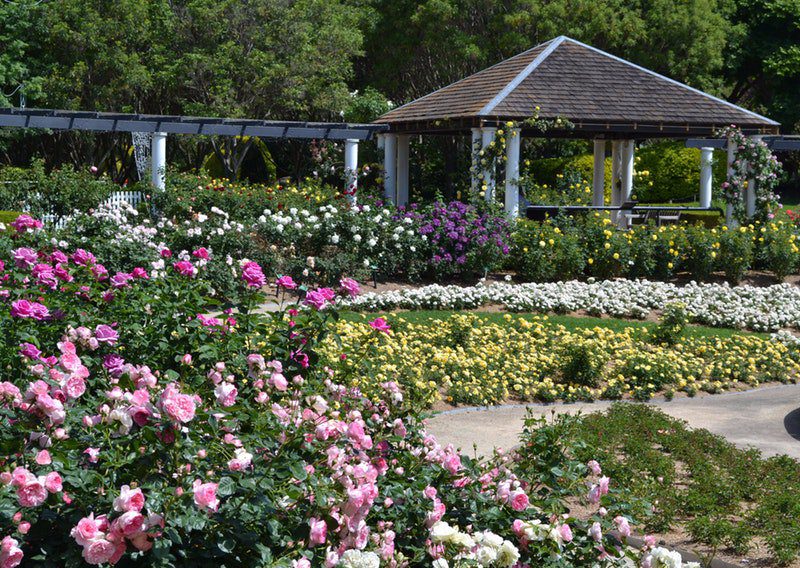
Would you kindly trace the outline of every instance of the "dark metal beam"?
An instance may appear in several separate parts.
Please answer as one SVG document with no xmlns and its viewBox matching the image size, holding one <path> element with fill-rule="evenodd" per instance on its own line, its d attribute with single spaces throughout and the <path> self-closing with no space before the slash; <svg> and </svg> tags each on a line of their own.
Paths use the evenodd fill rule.
<svg viewBox="0 0 800 568">
<path fill-rule="evenodd" d="M 40 128 L 58 130 L 76 130 L 122 132 L 165 132 L 171 134 L 191 134 L 233 136 L 255 136 L 271 138 L 319 139 L 343 140 L 348 139 L 369 140 L 379 133 L 388 131 L 389 126 L 378 124 L 317 123 L 205 117 L 190 117 L 170 115 L 150 115 L 45 109 L 0 108 L 0 126 L 20 128 Z"/>
</svg>

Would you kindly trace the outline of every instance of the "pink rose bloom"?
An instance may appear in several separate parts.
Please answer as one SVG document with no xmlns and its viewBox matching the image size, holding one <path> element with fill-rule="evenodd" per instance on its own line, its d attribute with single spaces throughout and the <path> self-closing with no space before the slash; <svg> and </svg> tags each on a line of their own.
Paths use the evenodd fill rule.
<svg viewBox="0 0 800 568">
<path fill-rule="evenodd" d="M 434 498 L 433 506 L 433 510 L 426 517 L 426 527 L 430 528 L 438 522 L 440 521 L 446 511 L 446 507 L 438 498 Z"/>
<path fill-rule="evenodd" d="M 75 527 L 71 528 L 70 536 L 76 540 L 77 544 L 84 547 L 91 541 L 102 535 L 93 513 L 86 517 L 82 518 Z"/>
<path fill-rule="evenodd" d="M 126 512 L 133 511 L 138 512 L 142 510 L 145 503 L 145 499 L 141 489 L 140 488 L 132 489 L 127 485 L 123 485 L 120 490 L 120 495 L 114 499 L 113 506 L 114 510 L 118 512 Z"/>
<path fill-rule="evenodd" d="M 193 251 L 192 255 L 196 258 L 203 260 L 207 260 L 211 257 L 208 251 L 205 247 L 201 247 Z"/>
<path fill-rule="evenodd" d="M 45 486 L 48 492 L 53 493 L 57 493 L 63 491 L 63 482 L 61 477 L 58 472 L 49 472 L 45 477 Z"/>
<path fill-rule="evenodd" d="M 436 497 L 437 495 L 437 489 L 431 486 L 427 486 L 423 491 L 423 495 L 427 498 L 432 499 Z"/>
<path fill-rule="evenodd" d="M 319 291 L 313 290 L 308 291 L 304 300 L 304 304 L 318 310 L 323 310 L 328 303 L 328 301 L 325 296 Z"/>
<path fill-rule="evenodd" d="M 295 289 L 299 286 L 293 280 L 291 276 L 285 275 L 287 276 L 282 276 L 276 280 L 276 287 L 280 288 L 284 288 L 290 290 Z"/>
<path fill-rule="evenodd" d="M 454 475 L 461 469 L 462 465 L 460 455 L 453 453 L 448 455 L 445 459 L 443 464 L 445 468 L 449 472 Z"/>
<path fill-rule="evenodd" d="M 510 502 L 511 506 L 514 511 L 523 511 L 527 509 L 529 505 L 529 499 L 526 493 L 522 490 L 518 490 L 513 492 L 510 496 Z"/>
<path fill-rule="evenodd" d="M 311 568 L 311 564 L 309 560 L 305 557 L 301 557 L 301 558 L 294 561 L 293 560 L 292 568 Z"/>
<path fill-rule="evenodd" d="M 360 287 L 357 281 L 353 279 L 349 278 L 342 278 L 340 281 L 340 286 L 345 293 L 354 298 L 360 294 Z"/>
<path fill-rule="evenodd" d="M 214 391 L 217 401 L 221 406 L 226 407 L 232 406 L 236 401 L 238 391 L 235 385 L 226 382 L 222 382 L 216 386 Z"/>
<path fill-rule="evenodd" d="M 99 343 L 106 344 L 110 346 L 115 345 L 118 340 L 119 336 L 118 332 L 111 327 L 102 323 L 95 328 L 95 337 Z"/>
<path fill-rule="evenodd" d="M 602 476 L 598 481 L 598 487 L 600 495 L 604 495 L 608 494 L 609 490 L 609 484 L 611 479 L 606 476 Z"/>
<path fill-rule="evenodd" d="M 0 543 L 0 567 L 5 568 L 15 568 L 20 565 L 23 559 L 23 552 L 18 545 L 18 541 L 9 536 L 5 536 Z"/>
<path fill-rule="evenodd" d="M 86 387 L 84 379 L 78 376 L 72 376 L 68 378 L 64 387 L 64 391 L 69 399 L 76 399 L 83 395 L 86 389 Z"/>
<path fill-rule="evenodd" d="M 386 320 L 381 317 L 377 317 L 377 318 L 369 322 L 370 326 L 377 331 L 385 333 L 388 335 L 390 332 L 390 326 Z"/>
<path fill-rule="evenodd" d="M 591 526 L 589 530 L 589 536 L 596 542 L 601 542 L 602 538 L 602 531 L 601 526 L 599 522 L 594 522 Z"/>
<path fill-rule="evenodd" d="M 218 484 L 210 482 L 208 483 L 203 483 L 198 479 L 194 481 L 193 488 L 194 502 L 197 507 L 204 511 L 217 512 L 220 502 L 216 495 Z"/>
<path fill-rule="evenodd" d="M 310 532 L 310 537 L 309 542 L 310 546 L 314 546 L 323 544 L 326 542 L 327 526 L 324 520 L 316 518 L 312 518 L 309 520 Z"/>
<path fill-rule="evenodd" d="M 36 454 L 35 460 L 38 465 L 47 465 L 52 463 L 51 456 L 47 450 L 41 450 Z"/>
<path fill-rule="evenodd" d="M 87 251 L 79 248 L 73 253 L 72 258 L 73 262 L 79 265 L 88 265 L 93 264 L 97 261 L 94 255 Z"/>
<path fill-rule="evenodd" d="M 30 318 L 40 321 L 49 316 L 49 311 L 43 304 L 22 299 L 12 302 L 11 313 L 10 311 L 12 317 L 23 318 Z"/>
<path fill-rule="evenodd" d="M 147 272 L 144 268 L 140 267 L 137 267 L 132 270 L 131 275 L 136 279 L 149 279 L 149 276 Z"/>
<path fill-rule="evenodd" d="M 36 507 L 42 505 L 47 498 L 48 494 L 47 490 L 44 484 L 44 478 L 38 478 L 31 476 L 24 484 L 17 489 L 17 498 L 21 507 Z"/>
<path fill-rule="evenodd" d="M 191 421 L 194 417 L 196 408 L 194 398 L 188 395 L 180 393 L 175 383 L 170 383 L 164 390 L 159 401 L 159 406 L 174 422 L 185 423 Z"/>
<path fill-rule="evenodd" d="M 242 268 L 242 278 L 249 288 L 262 288 L 266 283 L 266 279 L 261 268 L 257 263 L 251 261 L 244 264 Z"/>
<path fill-rule="evenodd" d="M 107 563 L 111 561 L 117 551 L 117 546 L 104 538 L 100 538 L 90 542 L 84 547 L 82 555 L 87 564 L 98 565 Z"/>
<path fill-rule="evenodd" d="M 30 230 L 42 229 L 43 225 L 42 221 L 35 219 L 27 214 L 22 214 L 9 224 L 19 233 L 20 233 Z"/>
<path fill-rule="evenodd" d="M 573 540 L 573 534 L 568 524 L 564 524 L 560 526 L 559 531 L 563 541 L 568 543 Z"/>
<path fill-rule="evenodd" d="M 620 516 L 616 516 L 614 521 L 621 536 L 626 537 L 630 536 L 632 531 L 628 521 L 626 517 Z"/>
<path fill-rule="evenodd" d="M 38 260 L 38 254 L 32 249 L 26 247 L 22 247 L 11 251 L 16 265 L 19 268 L 31 268 Z"/>
<path fill-rule="evenodd" d="M 196 267 L 192 263 L 188 261 L 179 261 L 174 263 L 173 264 L 173 268 L 180 274 L 187 277 L 192 277 L 196 275 L 197 271 Z"/>
<path fill-rule="evenodd" d="M 101 264 L 96 264 L 89 269 L 97 281 L 102 281 L 108 279 L 108 270 Z"/>
<path fill-rule="evenodd" d="M 128 273 L 119 272 L 111 277 L 110 282 L 111 286 L 118 289 L 124 288 L 130 286 L 129 281 L 133 279 L 133 275 Z"/>
<path fill-rule="evenodd" d="M 270 377 L 269 384 L 273 386 L 276 390 L 281 391 L 286 391 L 288 388 L 288 381 L 282 373 L 278 372 L 273 372 Z"/>
<path fill-rule="evenodd" d="M 590 460 L 586 465 L 594 475 L 601 475 L 602 471 L 600 466 L 598 462 L 595 460 Z"/>
<path fill-rule="evenodd" d="M 83 453 L 88 455 L 88 459 L 90 463 L 97 463 L 99 459 L 100 448 L 88 448 L 83 451 Z"/>
<path fill-rule="evenodd" d="M 19 354 L 28 358 L 35 360 L 39 358 L 42 352 L 31 343 L 21 343 Z"/>
<path fill-rule="evenodd" d="M 160 250 L 160 254 L 162 258 L 171 258 L 172 256 L 172 251 L 167 248 Z"/>
<path fill-rule="evenodd" d="M 145 518 L 140 512 L 131 510 L 124 513 L 114 521 L 113 526 L 126 537 L 129 538 L 144 531 L 145 529 Z"/>
</svg>

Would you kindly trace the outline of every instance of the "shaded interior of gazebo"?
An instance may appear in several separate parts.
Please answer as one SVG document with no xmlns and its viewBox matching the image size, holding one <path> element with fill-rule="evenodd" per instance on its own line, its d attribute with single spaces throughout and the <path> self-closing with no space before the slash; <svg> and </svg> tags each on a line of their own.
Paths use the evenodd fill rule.
<svg viewBox="0 0 800 568">
<path fill-rule="evenodd" d="M 750 136 L 778 135 L 780 124 L 770 119 L 565 36 L 560 36 L 386 113 L 375 122 L 389 126 L 389 131 L 381 136 L 384 150 L 385 198 L 401 205 L 408 203 L 409 186 L 408 164 L 410 136 L 418 135 L 470 135 L 474 151 L 471 172 L 473 190 L 483 189 L 487 200 L 493 200 L 496 189 L 495 163 L 480 164 L 480 151 L 492 143 L 499 128 L 507 129 L 504 192 L 505 209 L 510 218 L 519 214 L 519 160 L 521 139 L 527 137 L 576 138 L 594 141 L 593 207 L 605 206 L 605 160 L 610 147 L 612 162 L 612 185 L 611 206 L 618 206 L 630 199 L 633 187 L 635 141 L 658 138 L 682 139 L 714 137 L 720 129 L 733 124 Z M 711 207 L 711 168 L 714 144 L 701 148 L 701 207 Z M 534 115 L 551 123 L 545 132 L 525 125 Z M 561 118 L 568 127 L 560 128 L 552 124 Z M 729 161 L 734 154 L 728 147 Z"/>
</svg>

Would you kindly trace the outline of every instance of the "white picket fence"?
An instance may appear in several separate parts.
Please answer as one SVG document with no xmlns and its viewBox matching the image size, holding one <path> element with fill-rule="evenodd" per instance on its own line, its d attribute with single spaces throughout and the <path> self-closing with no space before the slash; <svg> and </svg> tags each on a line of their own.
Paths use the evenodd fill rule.
<svg viewBox="0 0 800 568">
<path fill-rule="evenodd" d="M 138 191 L 115 191 L 100 205 L 111 206 L 117 206 L 123 203 L 127 203 L 134 207 L 143 201 L 144 197 L 142 193 Z M 60 229 L 64 227 L 68 221 L 68 217 L 62 218 L 56 221 L 55 215 L 49 214 L 44 214 L 41 219 L 44 223 L 52 227 Z"/>
</svg>

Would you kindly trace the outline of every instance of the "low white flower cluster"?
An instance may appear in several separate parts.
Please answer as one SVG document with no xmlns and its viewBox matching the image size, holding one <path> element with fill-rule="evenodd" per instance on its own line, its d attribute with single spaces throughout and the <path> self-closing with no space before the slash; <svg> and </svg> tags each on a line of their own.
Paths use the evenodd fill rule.
<svg viewBox="0 0 800 568">
<path fill-rule="evenodd" d="M 682 556 L 679 552 L 660 547 L 655 547 L 643 558 L 642 566 L 646 568 L 700 568 L 699 562 L 683 562 Z"/>
<path fill-rule="evenodd" d="M 394 309 L 440 309 L 445 310 L 472 309 L 491 304 L 500 305 L 513 312 L 563 313 L 583 311 L 596 316 L 604 315 L 640 319 L 672 302 L 683 302 L 693 322 L 712 326 L 771 331 L 786 327 L 800 328 L 800 288 L 787 284 L 760 287 L 691 282 L 685 285 L 643 280 L 629 280 L 619 279 L 595 282 L 571 281 L 552 283 L 535 283 L 515 284 L 503 282 L 486 285 L 482 283 L 472 287 L 431 285 L 419 288 L 376 293 L 366 293 L 346 303 L 350 308 L 365 311 L 382 311 Z"/>
<path fill-rule="evenodd" d="M 516 564 L 520 557 L 519 551 L 513 543 L 490 531 L 477 532 L 472 535 L 463 532 L 456 526 L 452 526 L 445 522 L 439 520 L 431 529 L 431 539 L 434 544 L 442 545 L 455 550 L 455 554 L 451 559 L 457 563 L 461 561 L 472 561 L 483 567 L 510 568 Z M 440 557 L 433 562 L 434 568 L 449 568 L 449 563 L 445 557 Z"/>
</svg>

